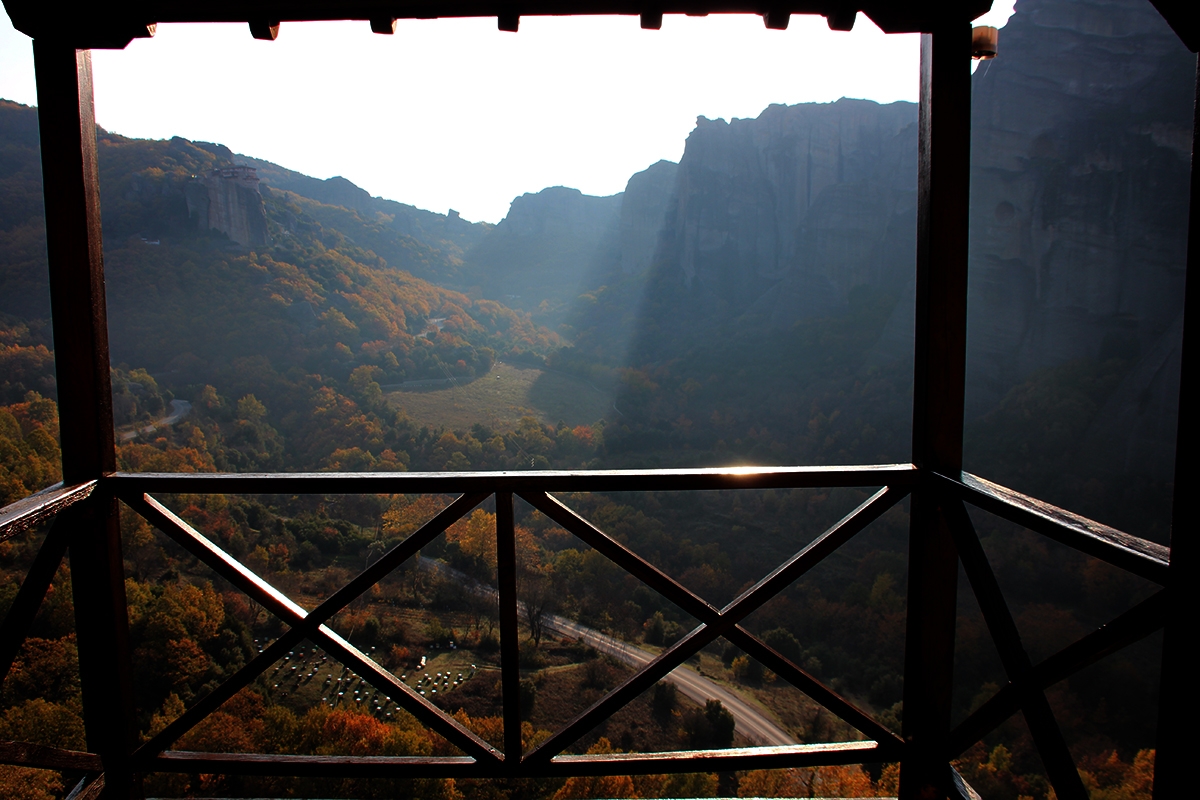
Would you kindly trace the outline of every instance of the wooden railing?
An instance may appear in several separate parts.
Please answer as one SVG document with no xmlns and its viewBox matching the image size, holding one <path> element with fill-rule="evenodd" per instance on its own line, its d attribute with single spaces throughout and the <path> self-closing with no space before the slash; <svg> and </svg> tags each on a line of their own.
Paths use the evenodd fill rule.
<svg viewBox="0 0 1200 800">
<path fill-rule="evenodd" d="M 102 506 L 117 499 L 280 620 L 287 630 L 262 652 L 128 756 L 131 771 L 273 775 L 490 778 L 740 770 L 873 762 L 905 762 L 909 750 L 903 738 L 742 626 L 742 621 L 911 493 L 929 496 L 947 526 L 1010 681 L 951 732 L 945 765 L 1021 710 L 1060 798 L 1083 789 L 1043 690 L 1112 652 L 1145 637 L 1164 625 L 1165 603 L 1162 591 L 1046 660 L 1034 665 L 1023 647 L 1004 598 L 965 508 L 968 503 L 1160 584 L 1165 583 L 1170 552 L 1160 545 L 1131 536 L 967 474 L 952 478 L 906 464 L 854 467 L 514 473 L 114 474 L 94 482 L 49 490 L 0 511 L 0 540 L 53 518 L 52 526 L 0 632 L 0 675 L 6 675 L 71 540 L 96 534 L 74 526 L 78 510 L 89 504 Z M 513 497 L 520 498 L 697 620 L 700 624 L 610 692 L 531 750 L 521 750 Z M 495 498 L 504 747 L 493 747 L 324 624 L 487 499 Z M 699 491 L 778 488 L 880 487 L 872 496 L 732 601 L 718 608 L 567 507 L 554 493 L 621 491 Z M 309 612 L 154 498 L 170 494 L 458 494 L 452 503 Z M 727 639 L 866 737 L 865 741 L 686 752 L 564 755 L 565 750 L 720 636 Z M 462 757 L 368 757 L 186 752 L 170 746 L 307 638 L 463 752 Z M 0 762 L 98 771 L 99 757 L 15 742 L 0 749 Z"/>
</svg>

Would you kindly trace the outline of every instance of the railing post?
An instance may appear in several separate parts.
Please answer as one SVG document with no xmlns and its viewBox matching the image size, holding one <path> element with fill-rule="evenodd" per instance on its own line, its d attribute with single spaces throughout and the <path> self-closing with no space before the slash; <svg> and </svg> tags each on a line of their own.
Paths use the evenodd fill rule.
<svg viewBox="0 0 1200 800">
<path fill-rule="evenodd" d="M 913 413 L 913 462 L 922 470 L 939 470 L 953 475 L 961 471 L 965 368 L 970 114 L 970 25 L 963 19 L 922 35 L 920 78 L 915 353 Z M 903 733 L 907 747 L 901 767 L 900 798 L 945 798 L 949 791 L 948 740 L 952 691 L 958 564 L 953 542 L 928 483 L 923 482 L 913 494 L 911 509 L 903 716 Z"/>
<path fill-rule="evenodd" d="M 39 39 L 34 42 L 44 194 L 64 482 L 68 484 L 99 478 L 116 469 L 102 251 L 97 155 L 90 52 L 77 50 L 69 43 Z M 101 756 L 105 772 L 104 797 L 130 797 L 133 785 L 129 757 L 135 731 L 124 580 L 116 499 L 100 489 L 71 516 L 70 554 L 86 735 L 89 749 Z"/>
<path fill-rule="evenodd" d="M 1195 416 L 1196 390 L 1189 388 L 1188 374 L 1195 376 L 1198 364 L 1196 327 L 1200 317 L 1200 159 L 1196 156 L 1200 145 L 1200 60 L 1198 56 L 1192 147 L 1189 222 L 1183 333 L 1181 348 L 1181 377 L 1173 494 L 1171 548 L 1167 582 L 1168 607 L 1163 646 L 1154 788 L 1154 797 L 1159 800 L 1175 796 L 1190 779 L 1191 764 L 1187 763 L 1190 737 L 1186 733 L 1195 722 L 1197 706 L 1190 646 L 1197 618 L 1196 569 L 1196 526 L 1198 518 L 1190 478 L 1190 458 L 1197 452 L 1198 430 Z"/>
<path fill-rule="evenodd" d="M 512 492 L 496 492 L 497 543 L 497 577 L 501 642 L 501 678 L 504 737 L 504 759 L 506 766 L 513 770 L 519 767 L 522 755 L 520 693 L 519 624 L 517 593 L 515 537 L 513 498 Z"/>
</svg>

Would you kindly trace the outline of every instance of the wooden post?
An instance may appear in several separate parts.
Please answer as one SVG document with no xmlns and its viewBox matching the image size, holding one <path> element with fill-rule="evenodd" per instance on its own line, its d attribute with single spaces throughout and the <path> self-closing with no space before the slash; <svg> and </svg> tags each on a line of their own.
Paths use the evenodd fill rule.
<svg viewBox="0 0 1200 800">
<path fill-rule="evenodd" d="M 68 484 L 99 478 L 116 468 L 104 283 L 96 141 L 90 51 L 77 51 L 73 45 L 39 39 L 34 42 L 49 267 L 64 482 Z M 99 490 L 70 515 L 70 553 L 85 725 L 89 750 L 100 754 L 105 772 L 104 797 L 129 797 L 132 789 L 130 755 L 135 729 L 124 578 L 116 500 L 110 493 Z"/>
<path fill-rule="evenodd" d="M 1154 788 L 1155 800 L 1178 796 L 1191 779 L 1189 730 L 1196 717 L 1197 703 L 1191 672 L 1190 644 L 1193 638 L 1197 609 L 1197 592 L 1192 586 L 1196 573 L 1196 501 L 1191 495 L 1189 459 L 1196 452 L 1199 430 L 1194 414 L 1198 395 L 1186 377 L 1197 373 L 1198 361 L 1196 328 L 1200 315 L 1200 172 L 1197 155 L 1200 145 L 1200 62 L 1198 58 L 1191 169 L 1189 223 L 1180 388 L 1172 515 L 1171 552 L 1167 583 L 1168 607 L 1163 646 Z"/>
<path fill-rule="evenodd" d="M 970 27 L 965 19 L 922 35 L 920 78 L 915 354 L 913 416 L 913 462 L 922 470 L 934 470 L 956 476 L 961 471 L 965 367 L 970 139 Z M 913 494 L 911 508 L 903 728 L 907 751 L 901 766 L 900 798 L 944 798 L 949 793 L 948 739 L 952 691 L 958 563 L 951 535 L 938 510 L 936 496 L 924 481 Z"/>
<path fill-rule="evenodd" d="M 512 492 L 496 492 L 497 545 L 497 577 L 501 641 L 502 693 L 504 743 L 504 764 L 512 770 L 519 768 L 522 756 L 520 694 L 519 623 L 517 593 L 515 537 L 513 498 Z"/>
</svg>

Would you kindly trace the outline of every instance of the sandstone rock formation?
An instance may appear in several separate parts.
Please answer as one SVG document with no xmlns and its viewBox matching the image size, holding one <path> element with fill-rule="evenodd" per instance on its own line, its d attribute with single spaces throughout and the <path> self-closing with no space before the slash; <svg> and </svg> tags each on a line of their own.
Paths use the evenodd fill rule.
<svg viewBox="0 0 1200 800">
<path fill-rule="evenodd" d="M 266 217 L 256 171 L 253 167 L 237 166 L 213 169 L 206 175 L 194 179 L 187 184 L 184 191 L 189 218 L 202 230 L 217 230 L 243 246 L 262 246 L 270 243 L 267 231 Z"/>
</svg>

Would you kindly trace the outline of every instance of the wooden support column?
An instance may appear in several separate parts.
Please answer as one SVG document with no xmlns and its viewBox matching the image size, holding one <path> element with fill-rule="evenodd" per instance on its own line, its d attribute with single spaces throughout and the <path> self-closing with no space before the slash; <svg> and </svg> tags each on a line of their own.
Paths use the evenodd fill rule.
<svg viewBox="0 0 1200 800">
<path fill-rule="evenodd" d="M 517 593 L 515 535 L 513 497 L 512 492 L 496 492 L 497 545 L 497 578 L 501 643 L 502 695 L 504 745 L 504 765 L 514 771 L 519 767 L 522 756 L 520 696 L 519 625 Z"/>
<path fill-rule="evenodd" d="M 1200 338 L 1196 335 L 1200 320 L 1200 160 L 1196 157 L 1200 148 L 1200 61 L 1198 57 L 1192 148 L 1189 221 L 1180 389 L 1172 514 L 1171 552 L 1167 583 L 1168 607 L 1163 646 L 1154 788 L 1155 800 L 1177 796 L 1191 780 L 1190 739 L 1186 732 L 1195 723 L 1198 703 L 1194 685 L 1191 646 L 1199 605 L 1195 585 L 1197 573 L 1196 526 L 1199 519 L 1190 483 L 1190 460 L 1200 444 L 1200 431 L 1195 414 L 1200 395 L 1186 378 L 1200 370 Z"/>
<path fill-rule="evenodd" d="M 920 77 L 915 354 L 913 414 L 913 461 L 919 468 L 957 475 L 962 469 L 962 435 L 964 412 L 970 141 L 970 26 L 965 18 L 922 35 Z M 936 493 L 924 480 L 912 496 L 911 512 L 903 717 L 903 735 L 908 748 L 901 766 L 900 798 L 942 798 L 951 794 L 948 740 L 953 673 L 958 563 L 952 537 L 938 510 Z"/>
<path fill-rule="evenodd" d="M 51 296 L 64 482 L 70 484 L 100 478 L 116 468 L 103 267 L 97 157 L 90 53 L 58 41 L 37 39 L 34 45 Z M 132 788 L 129 757 L 135 733 L 124 577 L 116 499 L 100 488 L 69 517 L 70 555 L 86 734 L 89 750 L 100 755 L 106 776 L 102 797 L 129 798 Z"/>
</svg>

